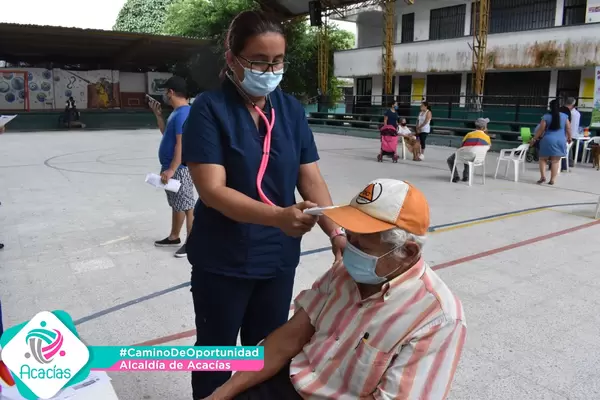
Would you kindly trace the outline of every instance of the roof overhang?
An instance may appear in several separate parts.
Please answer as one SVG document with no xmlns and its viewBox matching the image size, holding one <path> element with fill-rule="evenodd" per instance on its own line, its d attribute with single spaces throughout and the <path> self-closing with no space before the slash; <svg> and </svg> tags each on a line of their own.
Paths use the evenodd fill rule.
<svg viewBox="0 0 600 400">
<path fill-rule="evenodd" d="M 308 15 L 309 11 L 309 4 L 312 0 L 258 0 L 262 8 L 266 11 L 272 12 L 281 17 L 287 19 Z M 339 19 L 343 19 L 340 15 L 336 16 L 335 10 L 342 10 L 346 7 L 372 3 L 376 3 L 378 1 L 373 1 L 341 0 L 321 0 L 322 9 L 330 14 L 331 18 Z"/>
<path fill-rule="evenodd" d="M 154 68 L 159 69 L 179 61 L 184 61 L 199 53 L 207 51 L 211 45 L 210 41 L 189 38 L 73 28 L 49 26 L 25 25 L 0 23 L 0 60 L 16 63 L 35 63 L 94 64 L 126 69 L 137 68 Z"/>
</svg>

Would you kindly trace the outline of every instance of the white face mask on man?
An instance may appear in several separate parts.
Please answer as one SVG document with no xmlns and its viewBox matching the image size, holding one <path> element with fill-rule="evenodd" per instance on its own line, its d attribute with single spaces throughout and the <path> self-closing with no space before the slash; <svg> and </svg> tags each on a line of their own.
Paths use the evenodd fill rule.
<svg viewBox="0 0 600 400">
<path fill-rule="evenodd" d="M 376 267 L 379 260 L 391 254 L 399 248 L 397 247 L 380 256 L 375 256 L 365 253 L 348 242 L 343 254 L 343 262 L 345 267 L 352 278 L 358 283 L 374 285 L 380 284 L 386 281 L 387 277 L 396 272 L 400 267 L 400 266 L 383 277 L 376 274 Z"/>
</svg>

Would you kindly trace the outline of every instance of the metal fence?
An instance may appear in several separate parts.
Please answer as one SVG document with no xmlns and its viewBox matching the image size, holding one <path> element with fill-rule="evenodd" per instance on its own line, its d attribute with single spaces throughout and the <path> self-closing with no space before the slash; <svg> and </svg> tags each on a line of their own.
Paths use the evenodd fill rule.
<svg viewBox="0 0 600 400">
<path fill-rule="evenodd" d="M 369 95 L 347 96 L 338 104 L 325 104 L 321 109 L 326 108 L 330 110 L 345 110 L 345 114 L 383 114 L 393 102 L 397 102 L 400 115 L 418 116 L 418 108 L 422 101 L 427 101 L 435 116 L 442 118 L 462 118 L 473 113 L 489 114 L 493 119 L 501 121 L 522 121 L 539 120 L 546 111 L 551 100 L 557 99 L 562 105 L 566 99 L 546 96 L 510 96 L 506 95 L 494 96 L 487 95 L 482 97 L 469 95 L 447 94 L 449 95 L 436 95 L 421 97 L 405 95 L 387 96 L 373 96 Z M 593 98 L 577 98 L 577 106 L 592 110 Z"/>
</svg>

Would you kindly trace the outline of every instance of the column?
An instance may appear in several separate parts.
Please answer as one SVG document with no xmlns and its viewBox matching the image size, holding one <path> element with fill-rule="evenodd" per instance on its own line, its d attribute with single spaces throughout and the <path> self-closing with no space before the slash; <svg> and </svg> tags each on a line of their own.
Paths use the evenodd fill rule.
<svg viewBox="0 0 600 400">
<path fill-rule="evenodd" d="M 555 26 L 562 26 L 563 22 L 564 6 L 564 0 L 556 0 L 555 22 Z"/>
</svg>

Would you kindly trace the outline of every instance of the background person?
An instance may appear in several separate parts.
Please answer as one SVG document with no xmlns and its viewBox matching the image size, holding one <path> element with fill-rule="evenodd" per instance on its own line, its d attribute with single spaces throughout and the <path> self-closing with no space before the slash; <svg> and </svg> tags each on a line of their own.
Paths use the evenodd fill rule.
<svg viewBox="0 0 600 400">
<path fill-rule="evenodd" d="M 416 134 L 412 132 L 408 126 L 407 127 L 407 122 L 405 118 L 400 119 L 400 125 L 398 129 L 398 134 L 403 136 L 405 144 L 407 150 L 413 154 L 413 161 L 420 161 L 420 141 L 416 138 Z"/>
<path fill-rule="evenodd" d="M 576 106 L 577 100 L 572 97 L 568 97 L 565 101 L 564 107 L 569 111 L 569 120 L 571 127 L 571 137 L 578 137 L 580 134 L 580 127 L 581 115 Z M 566 160 L 562 160 L 562 164 L 561 167 L 562 171 L 567 171 Z M 575 143 L 581 147 L 585 146 L 583 142 Z M 579 153 L 580 154 L 584 153 L 581 150 Z"/>
<path fill-rule="evenodd" d="M 398 121 L 399 117 L 397 113 L 398 108 L 397 101 L 396 103 L 395 101 L 390 103 L 390 108 L 385 112 L 384 117 L 383 125 L 390 125 L 397 129 L 398 126 Z"/>
<path fill-rule="evenodd" d="M 491 140 L 487 133 L 487 127 L 490 120 L 487 118 L 478 118 L 475 122 L 475 131 L 469 133 L 463 137 L 461 148 L 477 146 L 491 146 Z M 456 153 L 453 153 L 447 160 L 447 164 L 451 172 L 453 171 L 456 157 Z M 469 164 L 464 164 L 462 181 L 466 183 L 469 179 Z M 458 165 L 455 171 L 454 169 L 454 175 L 452 180 L 454 183 L 459 182 Z"/>
<path fill-rule="evenodd" d="M 378 399 L 382 400 L 400 399 L 404 400 L 421 399 L 441 400 L 447 397 L 465 343 L 467 327 L 461 302 L 423 260 L 422 251 L 429 224 L 429 208 L 423 193 L 403 180 L 379 179 L 372 182 L 346 206 L 324 211 L 326 215 L 344 227 L 348 234 L 348 244 L 344 252 L 343 262 L 338 262 L 313 284 L 312 288 L 301 292 L 295 299 L 295 314 L 289 321 L 264 340 L 264 369 L 256 372 L 238 372 L 206 400 Z"/>
<path fill-rule="evenodd" d="M 425 151 L 426 145 L 426 141 L 427 137 L 431 130 L 430 124 L 432 117 L 432 112 L 429 103 L 423 100 L 420 107 L 420 112 L 415 130 L 417 134 L 417 138 L 420 140 L 421 153 L 419 158 L 422 160 L 425 159 L 423 155 Z"/>
<path fill-rule="evenodd" d="M 310 207 L 331 205 L 332 201 L 326 184 L 319 170 L 317 149 L 302 106 L 293 96 L 283 93 L 278 87 L 286 68 L 285 54 L 286 42 L 281 24 L 260 12 L 246 10 L 232 20 L 225 43 L 227 65 L 221 89 L 202 93 L 194 102 L 183 134 L 183 159 L 189 168 L 200 197 L 196 205 L 194 225 L 188 243 L 188 258 L 192 266 L 191 287 L 196 317 L 197 346 L 235 346 L 239 331 L 242 345 L 255 345 L 288 320 L 296 267 L 299 262 L 301 237 L 318 223 L 331 240 L 335 256 L 340 259 L 346 240 L 338 226 L 329 220 L 305 214 L 303 210 Z M 192 372 L 192 383 L 194 400 L 208 396 L 231 376 L 230 372 Z M 296 187 L 305 201 L 297 204 L 295 196 Z M 268 163 L 261 180 L 260 169 L 268 159 Z"/>
<path fill-rule="evenodd" d="M 551 176 L 549 184 L 554 185 L 558 171 L 560 158 L 566 156 L 567 143 L 571 143 L 571 127 L 566 114 L 559 111 L 559 105 L 557 100 L 552 100 L 549 104 L 549 112 L 544 115 L 536 131 L 531 145 L 536 145 L 539 141 L 539 162 L 540 178 L 537 183 L 540 184 L 546 182 L 545 171 L 547 166 L 547 162 L 551 161 Z"/>
<path fill-rule="evenodd" d="M 171 106 L 173 110 L 165 124 L 160 103 L 154 100 L 150 100 L 149 104 L 156 117 L 159 129 L 163 133 L 158 152 L 159 159 L 161 166 L 161 181 L 166 184 L 171 178 L 181 182 L 181 186 L 178 192 L 165 191 L 168 203 L 172 210 L 171 221 L 171 232 L 167 238 L 154 242 L 156 247 L 167 247 L 174 246 L 179 247 L 174 256 L 180 258 L 187 256 L 186 244 L 181 245 L 180 233 L 185 220 L 187 231 L 187 237 L 189 237 L 193 222 L 193 211 L 195 204 L 193 184 L 188 168 L 182 164 L 182 140 L 183 128 L 190 112 L 187 96 L 187 88 L 185 80 L 181 77 L 173 76 L 166 81 L 161 87 L 165 90 L 163 97 L 163 102 Z"/>
</svg>

